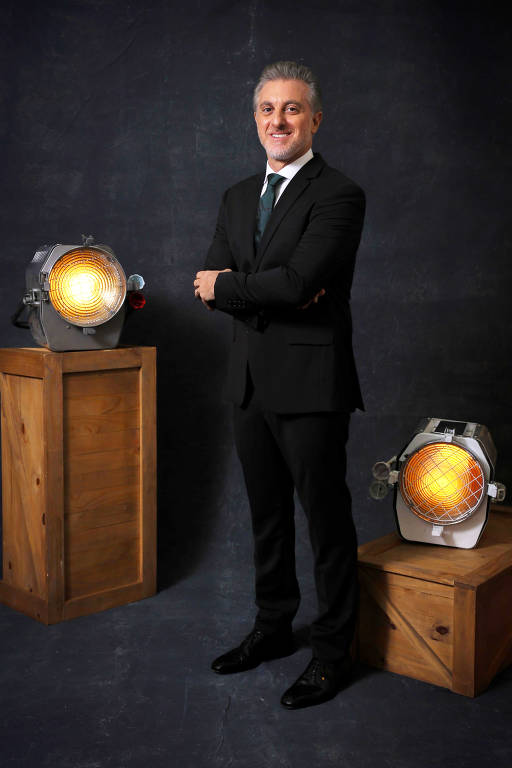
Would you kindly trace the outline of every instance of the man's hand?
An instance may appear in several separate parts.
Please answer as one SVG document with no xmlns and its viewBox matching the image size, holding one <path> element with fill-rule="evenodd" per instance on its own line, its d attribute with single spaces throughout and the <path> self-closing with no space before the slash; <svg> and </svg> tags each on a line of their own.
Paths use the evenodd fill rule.
<svg viewBox="0 0 512 768">
<path fill-rule="evenodd" d="M 229 269 L 225 269 L 223 270 L 205 270 L 197 272 L 196 277 L 194 281 L 195 295 L 196 298 L 200 298 L 204 306 L 206 306 L 209 310 L 214 309 L 206 303 L 215 299 L 214 287 L 218 274 L 222 272 L 229 272 L 233 270 Z"/>
<path fill-rule="evenodd" d="M 313 298 L 304 305 L 298 308 L 302 310 L 309 308 L 308 307 L 313 303 L 318 303 L 319 298 L 325 294 L 326 293 L 325 289 L 321 289 Z"/>
</svg>

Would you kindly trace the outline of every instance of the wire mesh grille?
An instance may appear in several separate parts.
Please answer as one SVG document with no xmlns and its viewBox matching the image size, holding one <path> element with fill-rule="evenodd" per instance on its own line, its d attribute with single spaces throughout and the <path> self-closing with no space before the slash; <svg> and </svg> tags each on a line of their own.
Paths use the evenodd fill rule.
<svg viewBox="0 0 512 768">
<path fill-rule="evenodd" d="M 470 452 L 458 445 L 451 443 L 436 443 L 426 444 L 409 457 L 400 473 L 400 488 L 402 495 L 412 512 L 426 521 L 442 525 L 458 523 L 470 516 L 480 505 L 485 489 L 485 478 L 481 465 Z"/>
<path fill-rule="evenodd" d="M 95 326 L 106 322 L 118 312 L 126 296 L 126 278 L 119 262 L 99 249 L 79 248 L 65 253 L 54 265 L 49 276 L 49 288 L 50 301 L 58 313 L 67 321 L 78 326 Z"/>
</svg>

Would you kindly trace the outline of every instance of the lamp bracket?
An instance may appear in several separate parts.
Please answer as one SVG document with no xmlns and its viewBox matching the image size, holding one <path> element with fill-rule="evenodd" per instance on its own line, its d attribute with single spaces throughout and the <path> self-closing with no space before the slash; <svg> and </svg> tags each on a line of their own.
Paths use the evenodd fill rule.
<svg viewBox="0 0 512 768">
<path fill-rule="evenodd" d="M 504 484 L 496 481 L 488 484 L 487 492 L 490 497 L 494 499 L 495 502 L 500 502 L 504 501 L 506 494 L 506 488 Z"/>
<path fill-rule="evenodd" d="M 41 302 L 49 300 L 49 295 L 46 290 L 32 289 L 24 295 L 23 298 L 23 304 L 31 306 L 37 306 L 41 304 Z"/>
<path fill-rule="evenodd" d="M 388 480 L 388 484 L 390 485 L 394 485 L 398 480 L 399 475 L 399 471 L 397 470 L 393 470 L 389 472 Z"/>
</svg>

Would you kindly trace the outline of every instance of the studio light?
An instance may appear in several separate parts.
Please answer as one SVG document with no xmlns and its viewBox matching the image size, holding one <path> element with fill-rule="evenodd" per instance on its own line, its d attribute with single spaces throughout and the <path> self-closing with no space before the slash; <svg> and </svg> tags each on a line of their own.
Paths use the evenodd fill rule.
<svg viewBox="0 0 512 768">
<path fill-rule="evenodd" d="M 427 418 L 422 421 L 401 453 L 386 462 L 377 462 L 373 469 L 374 480 L 369 490 L 373 498 L 382 499 L 390 488 L 394 486 L 394 505 L 397 525 L 400 535 L 407 540 L 471 549 L 476 546 L 487 521 L 490 500 L 501 501 L 505 498 L 505 486 L 493 481 L 496 461 L 496 450 L 488 428 L 481 424 L 433 418 Z"/>
<path fill-rule="evenodd" d="M 26 292 L 12 322 L 19 327 L 29 327 L 36 343 L 55 351 L 103 349 L 116 347 L 119 341 L 127 310 L 141 308 L 146 302 L 141 290 L 145 283 L 141 275 L 133 275 L 127 280 L 122 267 L 111 248 L 105 245 L 95 245 L 92 237 L 85 238 L 82 246 L 56 244 L 39 248 L 26 270 Z M 19 318 L 24 309 L 28 310 L 27 320 L 23 323 Z"/>
</svg>

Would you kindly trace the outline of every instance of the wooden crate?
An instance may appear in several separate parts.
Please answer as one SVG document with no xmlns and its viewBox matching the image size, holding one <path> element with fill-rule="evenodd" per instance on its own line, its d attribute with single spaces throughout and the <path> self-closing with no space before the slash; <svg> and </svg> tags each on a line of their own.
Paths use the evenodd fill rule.
<svg viewBox="0 0 512 768">
<path fill-rule="evenodd" d="M 55 353 L 43 348 L 0 349 L 0 395 L 1 399 L 3 570 L 0 586 L 0 601 L 48 624 L 134 601 L 156 593 L 156 349 L 149 346 L 108 350 Z"/>
<path fill-rule="evenodd" d="M 358 655 L 364 663 L 438 685 L 467 696 L 476 696 L 486 688 L 497 673 L 512 663 L 512 508 L 494 507 L 477 549 L 467 550 L 404 542 L 396 532 L 359 547 L 359 570 L 361 590 L 358 638 Z"/>
</svg>

